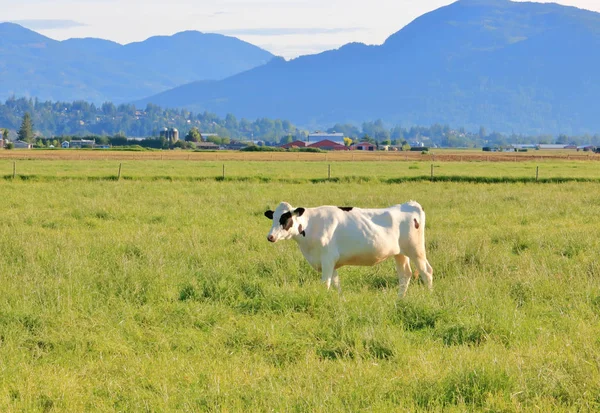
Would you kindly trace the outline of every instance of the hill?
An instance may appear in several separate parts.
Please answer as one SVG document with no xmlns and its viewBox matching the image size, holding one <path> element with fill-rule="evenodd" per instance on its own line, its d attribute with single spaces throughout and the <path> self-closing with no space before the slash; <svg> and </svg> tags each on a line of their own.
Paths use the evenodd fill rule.
<svg viewBox="0 0 600 413">
<path fill-rule="evenodd" d="M 261 116 L 289 119 L 296 124 L 309 127 L 319 127 L 337 122 L 359 122 L 380 118 L 389 124 L 424 125 L 437 122 L 465 126 L 472 131 L 482 125 L 501 132 L 538 133 L 582 133 L 600 131 L 600 118 L 594 110 L 600 91 L 597 69 L 600 65 L 600 14 L 558 4 L 516 3 L 505 0 L 461 0 L 420 17 L 390 37 L 381 45 L 348 44 L 336 50 L 286 61 L 275 59 L 268 64 L 217 82 L 195 82 L 149 97 L 138 102 L 213 111 L 219 114 L 231 113 L 250 118 Z"/>
<path fill-rule="evenodd" d="M 56 41 L 13 23 L 0 23 L 0 101 L 13 95 L 36 97 L 43 100 L 86 100 L 98 103 L 108 100 L 118 102 L 130 101 L 193 81 L 202 80 L 218 80 L 263 64 L 274 58 L 271 53 L 233 37 L 190 31 L 178 33 L 172 36 L 162 36 L 152 37 L 144 41 L 124 45 L 101 39 L 88 38 Z"/>
</svg>

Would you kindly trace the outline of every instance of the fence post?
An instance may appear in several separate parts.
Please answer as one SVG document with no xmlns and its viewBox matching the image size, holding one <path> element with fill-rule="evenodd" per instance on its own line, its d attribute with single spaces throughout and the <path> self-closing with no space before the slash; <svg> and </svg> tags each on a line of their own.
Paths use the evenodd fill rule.
<svg viewBox="0 0 600 413">
<path fill-rule="evenodd" d="M 328 181 L 331 177 L 331 166 L 329 163 L 328 168 Z"/>
<path fill-rule="evenodd" d="M 536 182 L 538 182 L 539 172 L 539 166 L 536 166 Z"/>
<path fill-rule="evenodd" d="M 223 164 L 222 169 L 222 178 L 225 179 L 225 164 Z"/>
<path fill-rule="evenodd" d="M 16 177 L 16 161 L 13 161 L 13 179 L 17 178 Z"/>
<path fill-rule="evenodd" d="M 118 176 L 118 180 L 120 180 L 121 176 L 122 163 L 120 163 L 119 166 Z"/>
<path fill-rule="evenodd" d="M 431 164 L 431 180 L 433 180 L 434 174 L 434 166 L 435 165 Z"/>
</svg>

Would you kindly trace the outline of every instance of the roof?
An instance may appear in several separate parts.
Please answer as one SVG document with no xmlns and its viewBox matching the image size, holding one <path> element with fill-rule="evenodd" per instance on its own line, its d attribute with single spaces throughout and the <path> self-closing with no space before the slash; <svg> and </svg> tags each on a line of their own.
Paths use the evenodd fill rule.
<svg viewBox="0 0 600 413">
<path fill-rule="evenodd" d="M 309 147 L 324 148 L 328 148 L 342 150 L 349 150 L 349 148 L 344 145 L 334 142 L 330 140 L 320 140 L 322 141 L 315 142 L 308 145 Z"/>
<path fill-rule="evenodd" d="M 290 143 L 287 143 L 280 146 L 283 148 L 300 147 L 306 147 L 308 142 L 297 140 Z"/>
<path fill-rule="evenodd" d="M 316 132 L 310 133 L 307 140 L 310 142 L 316 142 L 324 140 L 329 140 L 335 142 L 343 143 L 344 138 L 344 134 L 336 132 L 329 133 L 317 131 Z"/>
</svg>

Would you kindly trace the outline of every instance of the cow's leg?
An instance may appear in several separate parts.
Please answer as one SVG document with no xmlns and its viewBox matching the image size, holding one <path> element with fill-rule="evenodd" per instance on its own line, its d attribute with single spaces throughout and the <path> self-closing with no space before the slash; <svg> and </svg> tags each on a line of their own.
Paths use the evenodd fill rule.
<svg viewBox="0 0 600 413">
<path fill-rule="evenodd" d="M 410 261 L 408 257 L 402 254 L 394 255 L 396 265 L 396 269 L 399 280 L 399 296 L 404 297 L 408 288 L 412 275 L 410 265 Z"/>
<path fill-rule="evenodd" d="M 418 270 L 420 276 L 422 280 L 429 290 L 432 290 L 432 282 L 433 270 L 427 259 L 422 255 L 413 260 Z"/>
<path fill-rule="evenodd" d="M 332 280 L 336 272 L 335 269 L 335 265 L 333 261 L 327 259 L 323 259 L 322 262 L 321 266 L 322 272 L 322 281 L 325 282 L 328 290 L 330 289 Z"/>
<path fill-rule="evenodd" d="M 336 286 L 337 292 L 341 294 L 341 288 L 339 276 L 336 269 L 333 272 L 333 284 L 335 288 Z"/>
</svg>

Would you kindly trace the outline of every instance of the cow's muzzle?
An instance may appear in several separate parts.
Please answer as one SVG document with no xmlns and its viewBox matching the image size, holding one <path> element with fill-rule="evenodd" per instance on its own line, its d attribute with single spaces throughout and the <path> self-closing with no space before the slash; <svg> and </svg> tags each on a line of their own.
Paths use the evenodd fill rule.
<svg viewBox="0 0 600 413">
<path fill-rule="evenodd" d="M 274 235 L 268 235 L 267 238 L 268 241 L 274 243 L 276 240 Z"/>
</svg>

